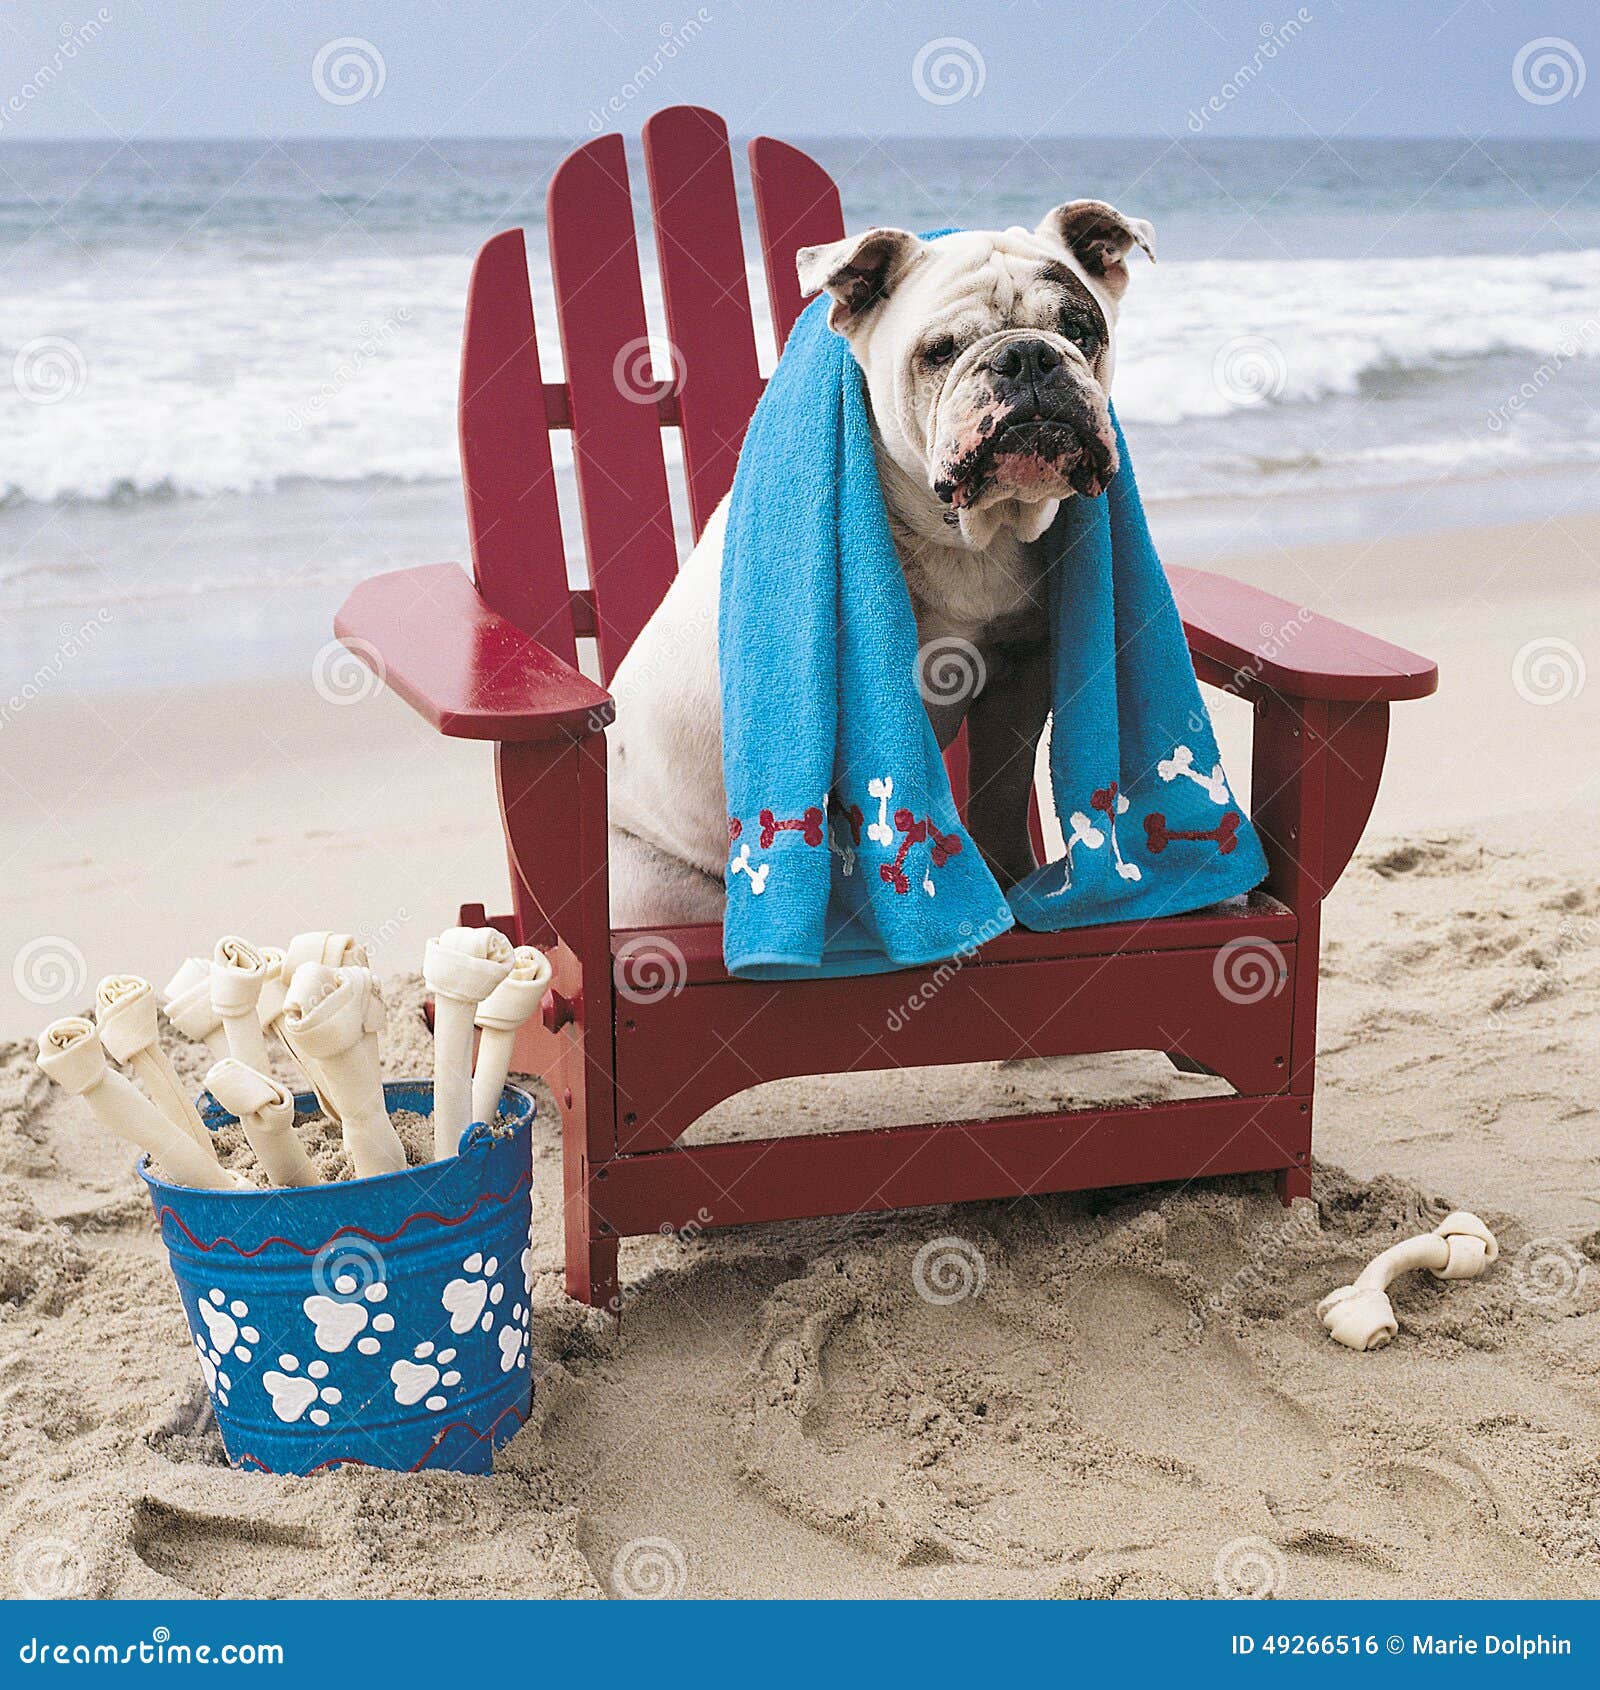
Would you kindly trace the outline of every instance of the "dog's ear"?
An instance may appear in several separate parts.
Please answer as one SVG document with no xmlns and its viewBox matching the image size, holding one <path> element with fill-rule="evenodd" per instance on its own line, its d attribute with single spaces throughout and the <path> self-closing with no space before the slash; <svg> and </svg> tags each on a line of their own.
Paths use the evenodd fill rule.
<svg viewBox="0 0 1600 1690">
<path fill-rule="evenodd" d="M 830 328 L 846 335 L 863 322 L 877 304 L 883 301 L 921 252 L 921 243 L 914 234 L 895 228 L 876 228 L 828 244 L 800 249 L 796 255 L 797 274 L 803 296 L 826 290 L 834 300 L 828 319 Z"/>
<path fill-rule="evenodd" d="M 1101 283 L 1112 298 L 1119 299 L 1130 281 L 1125 257 L 1135 244 L 1155 262 L 1153 227 L 1147 220 L 1127 217 L 1111 205 L 1097 200 L 1078 200 L 1056 207 L 1038 224 L 1037 235 L 1058 241 L 1076 258 L 1088 275 Z"/>
</svg>

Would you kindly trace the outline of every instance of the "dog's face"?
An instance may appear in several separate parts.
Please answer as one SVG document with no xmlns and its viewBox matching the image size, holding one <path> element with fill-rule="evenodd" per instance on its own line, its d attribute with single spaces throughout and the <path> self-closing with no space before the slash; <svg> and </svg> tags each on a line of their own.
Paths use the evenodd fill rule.
<svg viewBox="0 0 1600 1690">
<path fill-rule="evenodd" d="M 1128 283 L 1127 255 L 1135 244 L 1154 257 L 1152 227 L 1099 201 L 1076 201 L 1053 210 L 1034 231 L 970 232 L 925 242 L 902 230 L 877 229 L 796 255 L 802 289 L 831 294 L 830 325 L 846 337 L 865 375 L 880 443 L 903 471 L 920 480 L 945 507 L 969 545 L 984 546 L 1007 525 L 1029 540 L 1045 532 L 1065 496 L 1099 496 L 1119 466 L 1108 407 L 1117 305 Z"/>
</svg>

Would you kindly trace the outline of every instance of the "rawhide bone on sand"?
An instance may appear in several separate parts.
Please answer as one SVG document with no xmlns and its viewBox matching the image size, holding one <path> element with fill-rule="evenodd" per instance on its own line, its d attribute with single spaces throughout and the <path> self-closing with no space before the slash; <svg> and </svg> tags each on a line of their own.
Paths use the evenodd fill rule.
<svg viewBox="0 0 1600 1690">
<path fill-rule="evenodd" d="M 363 967 L 331 968 L 313 961 L 295 968 L 283 1011 L 283 1025 L 293 1048 L 313 1061 L 341 1125 L 344 1144 L 359 1178 L 400 1171 L 407 1167 L 405 1151 L 386 1110 L 381 1079 L 377 1035 L 384 1023 L 385 1009 L 370 971 Z"/>
<path fill-rule="evenodd" d="M 270 1050 L 284 1052 L 305 1077 L 309 1087 L 315 1089 L 310 1075 L 290 1047 L 282 1029 L 282 1013 L 291 976 L 286 970 L 286 951 L 279 947 L 262 945 L 258 949 L 263 965 L 263 980 L 256 1007 L 258 1019 Z"/>
<path fill-rule="evenodd" d="M 206 1189 L 235 1191 L 241 1182 L 220 1166 L 210 1145 L 200 1146 L 181 1125 L 174 1123 L 123 1074 L 110 1066 L 94 1024 L 82 1017 L 66 1017 L 51 1023 L 40 1036 L 38 1062 L 42 1071 L 65 1090 L 84 1099 L 101 1126 L 149 1155 L 166 1176 L 181 1184 Z"/>
<path fill-rule="evenodd" d="M 350 934 L 318 930 L 298 934 L 291 939 L 277 970 L 285 997 L 297 969 L 309 962 L 330 968 L 368 967 L 369 959 L 365 948 Z M 273 993 L 277 1011 L 275 1023 L 278 1033 L 309 1080 L 326 1116 L 337 1124 L 340 1118 L 336 1100 L 327 1094 L 314 1058 L 296 1047 L 291 1031 L 286 1027 L 282 1014 L 283 999 Z"/>
<path fill-rule="evenodd" d="M 213 1066 L 206 1076 L 206 1086 L 218 1103 L 238 1118 L 245 1137 L 269 1181 L 278 1186 L 309 1186 L 324 1182 L 294 1131 L 294 1095 L 281 1083 L 235 1059 L 227 1058 Z"/>
<path fill-rule="evenodd" d="M 1475 1278 L 1498 1258 L 1498 1242 L 1482 1220 L 1467 1211 L 1450 1213 L 1431 1232 L 1397 1243 L 1373 1259 L 1352 1284 L 1335 1289 L 1318 1303 L 1318 1313 L 1334 1340 L 1361 1351 L 1383 1347 L 1397 1334 L 1399 1326 L 1386 1290 L 1397 1276 L 1424 1267 L 1441 1279 Z"/>
<path fill-rule="evenodd" d="M 537 1012 L 554 973 L 545 955 L 535 947 L 521 946 L 514 949 L 510 973 L 478 1005 L 474 1022 L 481 1032 L 472 1083 L 471 1120 L 491 1122 L 495 1119 L 510 1065 L 516 1032 Z"/>
<path fill-rule="evenodd" d="M 264 1072 L 269 1066 L 267 1046 L 258 1015 L 258 1004 L 266 976 L 266 965 L 260 952 L 238 936 L 225 936 L 217 941 L 212 958 L 210 978 L 213 1006 L 221 1018 L 229 1056 L 246 1065 Z"/>
<path fill-rule="evenodd" d="M 425 982 L 434 995 L 435 1082 L 434 1087 L 434 1159 L 443 1160 L 457 1155 L 461 1134 L 473 1119 L 471 1065 L 474 1018 L 478 1006 L 511 973 L 513 948 L 497 929 L 451 928 L 427 943 L 423 970 Z"/>
<path fill-rule="evenodd" d="M 180 1035 L 206 1045 L 216 1060 L 229 1055 L 221 1018 L 214 1008 L 211 992 L 211 965 L 205 958 L 189 957 L 164 988 L 165 1012 L 169 1022 Z"/>
<path fill-rule="evenodd" d="M 210 1135 L 159 1041 L 156 998 L 151 982 L 135 975 L 109 975 L 101 980 L 96 990 L 95 1022 L 102 1047 L 109 1056 L 131 1072 L 140 1081 L 163 1114 L 209 1152 Z"/>
</svg>

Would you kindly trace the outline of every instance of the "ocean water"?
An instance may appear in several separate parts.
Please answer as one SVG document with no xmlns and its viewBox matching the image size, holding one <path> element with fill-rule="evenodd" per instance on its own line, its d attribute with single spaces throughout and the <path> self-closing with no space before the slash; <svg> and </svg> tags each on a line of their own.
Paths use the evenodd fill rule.
<svg viewBox="0 0 1600 1690">
<path fill-rule="evenodd" d="M 463 297 L 473 251 L 498 228 L 527 227 L 548 376 L 560 374 L 544 248 L 543 192 L 563 141 L 141 143 L 136 152 L 82 144 L 7 144 L 0 176 L 0 365 L 12 382 L 0 410 L 0 680 L 34 677 L 76 617 L 109 610 L 98 663 L 59 666 L 108 682 L 174 664 L 160 633 L 227 630 L 228 665 L 265 668 L 287 633 L 327 628 L 326 611 L 359 574 L 460 549 L 454 402 Z M 1155 223 L 1159 264 L 1137 266 L 1123 316 L 1116 395 L 1148 501 L 1180 535 L 1232 528 L 1238 512 L 1311 508 L 1459 486 L 1461 509 L 1493 515 L 1511 478 L 1535 472 L 1591 479 L 1600 451 L 1600 143 L 1184 140 L 1049 142 L 806 141 L 842 183 L 849 225 L 1030 224 L 1063 198 L 1101 196 Z M 752 288 L 765 350 L 764 302 Z"/>
</svg>

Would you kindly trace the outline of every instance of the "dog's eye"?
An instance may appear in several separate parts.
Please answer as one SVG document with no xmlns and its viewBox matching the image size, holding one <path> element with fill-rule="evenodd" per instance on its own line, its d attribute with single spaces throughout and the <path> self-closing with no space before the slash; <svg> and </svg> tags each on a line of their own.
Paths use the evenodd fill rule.
<svg viewBox="0 0 1600 1690">
<path fill-rule="evenodd" d="M 1083 324 L 1067 323 L 1063 330 L 1064 336 L 1088 356 L 1093 356 L 1099 344 L 1099 337 L 1093 329 Z"/>
<path fill-rule="evenodd" d="M 928 367 L 937 368 L 948 364 L 955 358 L 956 346 L 952 336 L 944 336 L 927 344 L 922 351 L 922 360 Z"/>
</svg>

